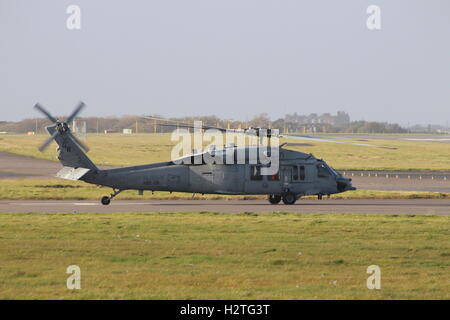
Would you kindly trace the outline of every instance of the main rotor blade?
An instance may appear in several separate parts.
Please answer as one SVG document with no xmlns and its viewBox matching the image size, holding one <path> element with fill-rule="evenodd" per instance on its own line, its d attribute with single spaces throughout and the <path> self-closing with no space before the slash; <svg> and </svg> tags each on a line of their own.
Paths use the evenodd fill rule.
<svg viewBox="0 0 450 320">
<path fill-rule="evenodd" d="M 193 125 L 184 123 L 179 121 L 167 119 L 160 118 L 149 116 L 145 116 L 141 118 L 143 118 L 148 120 L 161 121 L 167 122 L 169 124 L 162 124 L 158 123 L 158 125 L 165 126 L 171 126 L 170 124 L 170 123 L 174 124 L 172 126 L 177 126 L 190 127 L 194 127 Z"/>
<path fill-rule="evenodd" d="M 85 106 L 86 105 L 82 102 L 80 102 L 76 108 L 72 113 L 65 121 L 68 125 L 74 119 Z"/>
<path fill-rule="evenodd" d="M 75 141 L 74 142 L 80 146 L 80 148 L 82 148 L 85 152 L 89 152 L 89 147 L 81 141 L 75 136 L 71 133 L 68 134 L 71 139 Z"/>
<path fill-rule="evenodd" d="M 57 131 L 56 129 L 53 134 L 38 148 L 39 150 L 39 151 L 43 152 L 55 138 L 59 133 L 58 129 Z"/>
<path fill-rule="evenodd" d="M 178 124 L 157 124 L 161 126 L 171 127 L 186 128 L 190 128 L 192 129 L 197 128 L 206 130 L 209 129 L 213 129 L 218 130 L 222 132 L 226 132 L 228 130 L 226 129 L 220 128 L 219 127 L 205 126 L 197 127 L 193 125 L 185 124 L 182 123 Z M 228 129 L 230 131 L 234 130 L 232 129 Z"/>
<path fill-rule="evenodd" d="M 331 140 L 319 137 L 315 137 L 302 135 L 287 135 L 285 134 L 281 135 L 280 133 L 280 137 L 283 137 L 291 139 L 296 139 L 313 141 L 324 142 L 342 144 L 354 145 L 359 146 L 370 147 L 388 149 L 396 150 L 397 148 L 394 147 L 380 146 L 368 144 L 354 143 L 350 142 L 338 141 Z"/>
<path fill-rule="evenodd" d="M 178 123 L 178 121 L 174 120 L 167 119 L 161 118 L 150 116 L 143 116 L 142 118 L 150 120 L 162 121 L 169 122 Z"/>
<path fill-rule="evenodd" d="M 197 128 L 192 124 L 190 124 L 181 122 L 174 120 L 160 118 L 148 116 L 141 117 L 150 120 L 169 122 L 165 124 L 160 123 L 157 125 L 164 126 L 190 128 Z M 218 130 L 222 132 L 226 132 L 228 130 L 234 130 L 232 129 L 227 129 L 219 127 L 211 126 L 204 126 L 202 125 L 201 129 L 214 129 Z"/>
<path fill-rule="evenodd" d="M 36 103 L 34 107 L 34 108 L 38 110 L 49 118 L 49 120 L 53 123 L 57 122 L 57 120 L 47 111 L 38 103 Z"/>
<path fill-rule="evenodd" d="M 268 130 L 268 128 L 256 128 L 236 129 L 228 129 L 220 127 L 212 126 L 203 126 L 202 124 L 201 129 L 205 130 L 212 129 L 217 130 L 221 132 L 232 132 L 246 135 L 251 136 L 259 136 L 260 130 L 263 129 Z M 158 123 L 159 126 L 173 127 L 182 128 L 190 128 L 192 129 L 197 127 L 195 125 L 189 124 L 184 123 L 173 120 L 165 119 L 155 117 L 147 116 L 141 117 L 149 120 L 164 121 L 169 123 Z"/>
</svg>

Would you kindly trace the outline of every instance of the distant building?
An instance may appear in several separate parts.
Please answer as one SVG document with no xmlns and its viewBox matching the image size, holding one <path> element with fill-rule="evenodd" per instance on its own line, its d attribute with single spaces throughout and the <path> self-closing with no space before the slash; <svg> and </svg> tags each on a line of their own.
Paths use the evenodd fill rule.
<svg viewBox="0 0 450 320">
<path fill-rule="evenodd" d="M 338 111 L 336 115 L 332 115 L 329 113 L 325 113 L 321 115 L 315 114 L 317 113 L 312 113 L 308 115 L 300 115 L 296 113 L 286 115 L 284 119 L 286 122 L 298 125 L 308 125 L 325 124 L 333 126 L 347 126 L 350 122 L 350 117 L 346 112 L 342 111 Z"/>
<path fill-rule="evenodd" d="M 73 120 L 72 127 L 72 132 L 77 135 L 77 137 L 82 139 L 85 140 L 87 139 L 87 121 L 83 120 Z"/>
<path fill-rule="evenodd" d="M 123 129 L 123 134 L 132 134 L 132 129 Z"/>
</svg>

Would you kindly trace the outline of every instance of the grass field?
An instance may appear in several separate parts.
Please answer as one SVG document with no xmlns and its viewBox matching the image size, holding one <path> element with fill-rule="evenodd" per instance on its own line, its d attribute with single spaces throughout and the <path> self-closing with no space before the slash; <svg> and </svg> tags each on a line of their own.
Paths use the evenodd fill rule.
<svg viewBox="0 0 450 320">
<path fill-rule="evenodd" d="M 197 213 L 57 214 L 0 214 L 0 299 L 101 299 L 345 299 L 450 299 L 448 272 L 450 266 L 449 217 L 437 216 L 395 216 L 335 214 L 229 214 Z M 81 269 L 81 290 L 66 289 L 66 267 L 77 264 Z M 370 290 L 366 288 L 367 267 L 374 264 L 381 268 L 381 290 Z"/>
<path fill-rule="evenodd" d="M 43 180 L 33 179 L 2 179 L 0 186 L 0 200 L 99 200 L 102 196 L 110 194 L 112 190 L 106 187 L 100 187 L 79 181 L 73 181 L 57 179 L 47 179 Z M 436 192 L 400 191 L 357 190 L 355 191 L 349 191 L 331 196 L 332 199 L 417 199 L 421 198 L 434 199 L 439 199 L 450 198 L 450 193 Z M 192 199 L 192 193 L 184 193 L 154 192 L 154 195 L 149 191 L 145 192 L 143 196 L 138 195 L 138 191 L 133 190 L 123 192 L 115 199 L 169 199 L 173 200 L 178 199 Z M 266 199 L 266 196 L 243 195 L 242 196 L 226 195 L 206 195 L 196 194 L 194 199 L 207 199 L 211 200 L 220 199 Z M 314 196 L 306 198 L 317 198 Z"/>
<path fill-rule="evenodd" d="M 291 146 L 288 148 L 308 153 L 313 153 L 316 157 L 325 159 L 331 165 L 339 170 L 450 170 L 450 143 L 424 142 L 396 140 L 383 140 L 377 139 L 361 142 L 379 145 L 397 147 L 397 150 L 380 149 L 338 144 L 313 142 L 308 141 L 304 144 Z M 141 164 L 169 160 L 171 149 L 177 142 L 170 142 L 170 134 L 136 134 L 132 135 L 114 134 L 90 134 L 86 142 L 91 148 L 89 156 L 96 164 L 118 166 Z M 0 137 L 0 151 L 14 153 L 56 161 L 56 152 L 54 147 L 48 148 L 44 153 L 40 153 L 37 148 L 48 135 L 37 135 L 33 136 L 21 135 L 5 135 Z M 281 140 L 298 144 L 299 140 Z"/>
</svg>

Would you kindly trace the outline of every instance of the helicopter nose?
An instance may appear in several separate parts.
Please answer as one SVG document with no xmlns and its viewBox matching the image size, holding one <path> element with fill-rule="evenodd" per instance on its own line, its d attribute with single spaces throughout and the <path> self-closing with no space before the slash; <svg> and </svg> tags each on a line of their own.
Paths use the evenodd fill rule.
<svg viewBox="0 0 450 320">
<path fill-rule="evenodd" d="M 352 186 L 352 182 L 351 184 L 352 179 L 342 177 L 338 177 L 340 178 L 336 179 L 337 183 L 337 187 L 339 191 L 344 192 L 342 191 L 356 190 L 356 188 Z"/>
<path fill-rule="evenodd" d="M 357 188 L 353 186 L 352 185 L 351 180 L 352 182 L 352 179 L 348 179 L 346 185 L 346 190 L 356 190 Z"/>
</svg>

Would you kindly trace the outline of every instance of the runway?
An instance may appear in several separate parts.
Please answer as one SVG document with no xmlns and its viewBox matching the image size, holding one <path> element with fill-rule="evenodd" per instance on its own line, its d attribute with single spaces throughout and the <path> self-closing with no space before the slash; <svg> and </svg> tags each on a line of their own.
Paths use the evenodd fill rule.
<svg viewBox="0 0 450 320">
<path fill-rule="evenodd" d="M 103 206 L 97 201 L 78 201 L 48 200 L 44 201 L 26 200 L 0 200 L 0 212 L 54 213 L 58 212 L 81 213 L 109 213 L 132 212 L 208 212 L 241 213 L 251 212 L 256 213 L 264 213 L 285 212 L 305 214 L 312 213 L 350 213 L 398 215 L 407 214 L 422 214 L 446 216 L 450 215 L 450 199 L 407 199 L 403 200 L 300 200 L 294 205 L 270 205 L 267 201 L 261 200 L 144 200 L 140 201 L 122 200 L 115 200 L 108 206 Z"/>
</svg>

